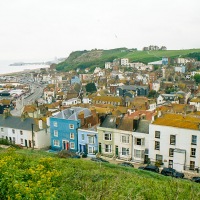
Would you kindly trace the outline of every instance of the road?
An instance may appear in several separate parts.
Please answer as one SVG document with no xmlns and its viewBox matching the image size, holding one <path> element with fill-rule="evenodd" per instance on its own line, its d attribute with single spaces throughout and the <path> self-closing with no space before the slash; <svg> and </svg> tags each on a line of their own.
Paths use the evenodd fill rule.
<svg viewBox="0 0 200 200">
<path fill-rule="evenodd" d="M 33 103 L 39 98 L 40 98 L 43 93 L 43 86 L 41 86 L 35 83 L 34 83 L 32 84 L 31 85 L 32 91 L 33 93 L 28 96 L 23 96 L 17 99 L 16 102 L 16 106 L 14 110 L 11 110 L 11 114 L 14 116 L 21 116 L 23 109 L 23 108 L 25 105 L 29 105 Z"/>
</svg>

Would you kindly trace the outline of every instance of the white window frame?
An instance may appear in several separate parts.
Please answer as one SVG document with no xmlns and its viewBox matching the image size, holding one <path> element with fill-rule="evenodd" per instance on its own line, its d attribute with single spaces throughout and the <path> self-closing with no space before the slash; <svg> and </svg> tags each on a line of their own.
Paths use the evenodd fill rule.
<svg viewBox="0 0 200 200">
<path fill-rule="evenodd" d="M 15 134 L 15 129 L 12 129 L 12 133 Z"/>
<path fill-rule="evenodd" d="M 25 144 L 24 143 L 23 138 L 20 139 L 21 145 Z"/>
<path fill-rule="evenodd" d="M 160 142 L 159 141 L 155 141 L 155 150 L 160 150 Z"/>
<path fill-rule="evenodd" d="M 95 139 L 94 139 L 94 136 L 88 136 L 88 142 L 89 144 L 94 144 Z M 92 139 L 90 140 L 90 139 Z M 92 140 L 92 141 L 91 141 Z"/>
<path fill-rule="evenodd" d="M 173 148 L 169 148 L 169 157 L 173 157 L 174 155 L 174 149 Z"/>
<path fill-rule="evenodd" d="M 58 125 L 56 121 L 54 121 L 53 124 L 54 127 L 57 127 Z"/>
<path fill-rule="evenodd" d="M 54 147 L 55 146 L 61 147 L 60 146 L 60 141 L 58 140 L 53 140 Z"/>
<path fill-rule="evenodd" d="M 105 153 L 111 153 L 112 151 L 112 145 L 108 144 L 105 144 Z"/>
<path fill-rule="evenodd" d="M 127 143 L 128 145 L 129 141 L 129 135 L 121 135 L 121 142 L 123 143 Z"/>
<path fill-rule="evenodd" d="M 58 137 L 58 130 L 54 130 L 54 137 Z"/>
<path fill-rule="evenodd" d="M 94 147 L 92 146 L 88 146 L 88 153 L 90 154 L 94 154 Z"/>
<path fill-rule="evenodd" d="M 196 148 L 191 148 L 191 152 L 190 157 L 196 157 Z"/>
<path fill-rule="evenodd" d="M 1 132 L 4 132 L 4 128 L 1 127 Z"/>
<path fill-rule="evenodd" d="M 122 146 L 121 152 L 123 153 L 121 153 L 123 156 L 127 156 L 131 153 L 130 152 L 129 148 L 123 147 Z"/>
<path fill-rule="evenodd" d="M 144 150 L 142 150 L 134 149 L 134 157 L 137 158 L 141 158 L 139 159 L 144 158 Z"/>
<path fill-rule="evenodd" d="M 75 149 L 75 143 L 74 142 L 70 142 L 70 149 Z"/>
<path fill-rule="evenodd" d="M 75 136 L 74 133 L 70 133 L 70 139 L 74 140 Z"/>
<path fill-rule="evenodd" d="M 192 144 L 193 145 L 197 145 L 197 136 L 196 135 L 192 135 L 191 145 Z"/>
<path fill-rule="evenodd" d="M 84 141 L 85 139 L 85 135 L 83 134 L 81 134 L 81 140 Z"/>
<path fill-rule="evenodd" d="M 69 129 L 74 129 L 74 124 L 69 124 Z"/>
<path fill-rule="evenodd" d="M 23 135 L 23 131 L 21 129 L 20 131 L 20 135 Z"/>
<path fill-rule="evenodd" d="M 112 141 L 112 133 L 108 132 L 110 133 L 106 132 L 104 134 L 104 140 L 108 141 Z M 109 139 L 106 139 L 106 134 L 108 137 L 107 138 Z"/>
</svg>

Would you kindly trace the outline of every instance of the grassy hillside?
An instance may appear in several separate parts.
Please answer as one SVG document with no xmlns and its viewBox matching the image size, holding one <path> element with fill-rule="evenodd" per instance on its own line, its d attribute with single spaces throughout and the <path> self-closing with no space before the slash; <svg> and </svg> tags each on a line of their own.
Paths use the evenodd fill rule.
<svg viewBox="0 0 200 200">
<path fill-rule="evenodd" d="M 112 61 L 117 58 L 129 58 L 131 63 L 132 62 L 141 62 L 146 63 L 155 61 L 159 60 L 164 56 L 172 58 L 175 58 L 180 56 L 183 57 L 187 56 L 189 54 L 196 53 L 200 53 L 200 49 L 180 50 L 176 50 L 154 51 L 139 51 L 131 50 L 131 51 L 125 48 L 117 48 L 119 49 L 103 50 L 80 51 L 72 52 L 70 55 L 65 61 L 57 65 L 57 70 L 62 71 L 68 71 L 72 69 L 78 69 L 76 68 L 84 69 L 88 67 L 92 70 L 96 67 L 104 67 L 104 63 L 107 62 Z"/>
<path fill-rule="evenodd" d="M 74 159 L 61 159 L 46 153 L 41 153 L 37 151 L 19 150 L 15 151 L 11 149 L 7 151 L 0 151 L 0 200 L 9 199 L 67 199 L 71 200 L 86 199 L 94 200 L 106 199 L 110 200 L 115 199 L 119 200 L 132 199 L 139 200 L 148 199 L 152 200 L 159 199 L 171 199 L 169 200 L 178 199 L 191 200 L 200 199 L 200 188 L 198 184 L 185 180 L 181 180 L 135 169 L 130 169 L 111 164 L 104 164 L 94 163 L 88 160 Z"/>
</svg>

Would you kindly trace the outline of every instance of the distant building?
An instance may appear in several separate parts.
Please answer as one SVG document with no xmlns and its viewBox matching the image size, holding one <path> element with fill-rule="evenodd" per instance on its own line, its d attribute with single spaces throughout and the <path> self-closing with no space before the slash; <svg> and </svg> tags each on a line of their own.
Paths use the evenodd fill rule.
<svg viewBox="0 0 200 200">
<path fill-rule="evenodd" d="M 78 76 L 74 76 L 72 77 L 70 83 L 71 81 L 71 85 L 76 84 L 76 83 L 79 84 L 81 83 L 80 78 Z"/>
</svg>

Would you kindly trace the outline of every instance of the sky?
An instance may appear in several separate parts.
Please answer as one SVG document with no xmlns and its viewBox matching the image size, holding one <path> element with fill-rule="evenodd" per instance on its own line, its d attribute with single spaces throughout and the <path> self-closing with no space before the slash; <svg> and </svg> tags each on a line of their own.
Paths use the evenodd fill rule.
<svg viewBox="0 0 200 200">
<path fill-rule="evenodd" d="M 0 60 L 19 60 L 24 61 L 28 60 L 37 61 L 45 61 L 52 60 L 56 57 L 66 57 L 73 51 L 79 50 L 104 49 L 109 49 L 122 47 L 142 49 L 142 47 L 152 45 L 165 46 L 169 49 L 185 49 L 200 48 L 200 16 L 199 12 L 200 4 L 200 0 L 0 0 Z"/>
</svg>

